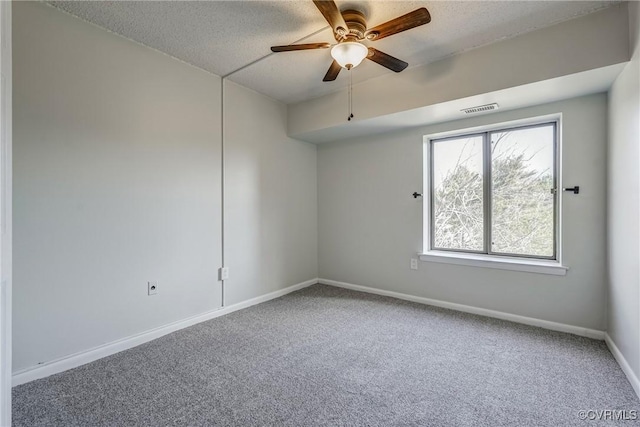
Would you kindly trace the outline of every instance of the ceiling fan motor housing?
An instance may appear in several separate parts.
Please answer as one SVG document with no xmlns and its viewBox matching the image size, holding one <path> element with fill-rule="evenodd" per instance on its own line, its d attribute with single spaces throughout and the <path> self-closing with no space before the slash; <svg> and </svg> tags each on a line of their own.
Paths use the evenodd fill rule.
<svg viewBox="0 0 640 427">
<path fill-rule="evenodd" d="M 351 9 L 341 12 L 341 13 L 348 27 L 348 33 L 342 39 L 351 39 L 360 40 L 364 39 L 366 30 L 367 28 L 366 19 L 363 13 L 356 10 Z M 336 38 L 340 37 L 336 33 Z"/>
<path fill-rule="evenodd" d="M 362 43 L 363 40 L 373 41 L 388 37 L 431 22 L 431 16 L 426 8 L 422 7 L 384 23 L 368 29 L 364 12 L 354 9 L 347 9 L 341 12 L 333 0 L 313 0 L 313 2 L 328 23 L 334 34 L 335 39 L 338 43 L 332 47 L 331 43 L 316 43 L 296 44 L 271 47 L 272 52 L 288 52 L 292 51 L 331 48 L 331 54 L 333 61 L 323 79 L 326 82 L 334 81 L 343 67 L 349 69 L 355 67 L 364 59 L 370 60 L 394 72 L 400 72 L 408 67 L 408 63 Z"/>
</svg>

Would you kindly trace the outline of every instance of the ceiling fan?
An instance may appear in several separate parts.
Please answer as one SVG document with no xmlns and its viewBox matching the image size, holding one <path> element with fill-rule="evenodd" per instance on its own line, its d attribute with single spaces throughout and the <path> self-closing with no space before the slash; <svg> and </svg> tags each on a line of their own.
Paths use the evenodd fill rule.
<svg viewBox="0 0 640 427">
<path fill-rule="evenodd" d="M 333 0 L 312 0 L 333 29 L 334 37 L 338 43 L 334 45 L 327 43 L 313 43 L 270 47 L 273 52 L 285 52 L 290 51 L 331 48 L 331 55 L 334 59 L 323 79 L 324 82 L 335 80 L 343 67 L 349 70 L 358 65 L 366 58 L 383 66 L 395 72 L 400 72 L 407 67 L 408 63 L 362 43 L 363 40 L 375 41 L 431 22 L 431 17 L 427 9 L 423 7 L 372 28 L 368 28 L 364 14 L 359 11 L 351 9 L 341 12 Z"/>
</svg>

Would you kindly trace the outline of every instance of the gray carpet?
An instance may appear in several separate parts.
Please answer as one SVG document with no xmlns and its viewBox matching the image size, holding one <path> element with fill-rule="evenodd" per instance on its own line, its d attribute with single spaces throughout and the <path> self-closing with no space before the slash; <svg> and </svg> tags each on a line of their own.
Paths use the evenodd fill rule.
<svg viewBox="0 0 640 427">
<path fill-rule="evenodd" d="M 578 414 L 582 410 L 626 410 L 629 419 L 636 410 L 640 417 L 640 404 L 625 376 L 603 342 L 503 321 L 320 285 L 316 285 L 272 301 L 208 321 L 70 371 L 16 387 L 13 392 L 13 416 L 14 426 L 155 426 L 159 425 L 228 426 L 276 425 L 281 426 L 551 426 L 638 425 L 638 421 L 583 421 Z"/>
</svg>

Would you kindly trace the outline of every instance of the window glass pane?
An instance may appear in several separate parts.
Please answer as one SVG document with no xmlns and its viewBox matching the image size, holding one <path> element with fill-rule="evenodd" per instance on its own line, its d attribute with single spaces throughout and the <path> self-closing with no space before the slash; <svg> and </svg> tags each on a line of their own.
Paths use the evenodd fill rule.
<svg viewBox="0 0 640 427">
<path fill-rule="evenodd" d="M 483 177 L 482 152 L 483 138 L 482 135 L 438 141 L 434 141 L 432 154 L 433 158 L 432 192 L 433 214 L 433 243 L 435 248 L 480 251 L 484 250 L 483 231 Z"/>
<path fill-rule="evenodd" d="M 544 126 L 491 133 L 491 158 L 492 213 L 491 252 L 546 257 L 554 257 L 554 195 L 550 192 L 554 185 L 554 134 L 555 130 L 553 124 Z"/>
</svg>

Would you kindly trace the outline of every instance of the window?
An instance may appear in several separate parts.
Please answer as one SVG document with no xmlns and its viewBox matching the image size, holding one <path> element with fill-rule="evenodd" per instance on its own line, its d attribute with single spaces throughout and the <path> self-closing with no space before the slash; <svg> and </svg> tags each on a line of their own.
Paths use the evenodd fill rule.
<svg viewBox="0 0 640 427">
<path fill-rule="evenodd" d="M 557 260 L 557 132 L 557 121 L 550 121 L 519 127 L 504 127 L 475 133 L 428 139 L 428 163 L 425 170 L 428 174 L 428 227 L 425 246 L 431 251 L 452 252 L 510 258 L 525 258 L 541 260 Z"/>
</svg>

